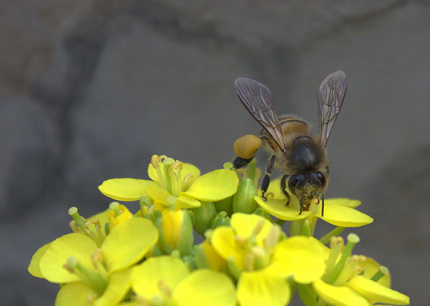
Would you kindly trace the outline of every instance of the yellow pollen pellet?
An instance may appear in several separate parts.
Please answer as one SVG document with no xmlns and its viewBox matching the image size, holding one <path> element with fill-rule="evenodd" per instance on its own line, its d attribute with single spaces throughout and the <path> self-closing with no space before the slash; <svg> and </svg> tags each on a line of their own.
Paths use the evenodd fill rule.
<svg viewBox="0 0 430 306">
<path fill-rule="evenodd" d="M 234 143 L 234 150 L 237 155 L 238 156 L 244 159 L 249 159 L 253 157 L 261 146 L 262 144 L 262 140 L 258 137 L 254 135 L 250 134 L 248 134 L 237 139 Z"/>
</svg>

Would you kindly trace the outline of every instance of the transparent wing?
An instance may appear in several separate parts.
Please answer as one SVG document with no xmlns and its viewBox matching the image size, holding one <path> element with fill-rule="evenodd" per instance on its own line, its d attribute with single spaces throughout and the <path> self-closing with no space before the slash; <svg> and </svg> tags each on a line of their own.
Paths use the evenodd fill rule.
<svg viewBox="0 0 430 306">
<path fill-rule="evenodd" d="M 322 146 L 325 147 L 326 145 L 333 126 L 341 108 L 346 92 L 346 77 L 343 71 L 339 70 L 327 76 L 323 81 L 317 91 L 317 97 L 319 108 L 319 115 L 318 113 L 320 137 Z"/>
<path fill-rule="evenodd" d="M 270 90 L 264 85 L 254 80 L 240 77 L 235 80 L 235 86 L 239 98 L 248 111 L 269 134 L 274 140 L 282 151 L 286 152 L 286 144 L 282 134 L 282 132 L 278 117 L 273 108 L 272 101 L 272 96 Z"/>
</svg>

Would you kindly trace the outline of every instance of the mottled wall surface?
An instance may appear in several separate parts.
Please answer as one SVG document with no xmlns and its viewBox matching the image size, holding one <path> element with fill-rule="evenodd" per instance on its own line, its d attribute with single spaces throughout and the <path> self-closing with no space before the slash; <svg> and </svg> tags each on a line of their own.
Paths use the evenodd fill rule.
<svg viewBox="0 0 430 306">
<path fill-rule="evenodd" d="M 180 160 L 193 163 L 205 172 L 218 168 L 234 157 L 232 146 L 235 139 L 247 133 L 256 133 L 260 128 L 236 98 L 233 82 L 239 76 L 253 78 L 267 85 L 273 93 L 275 107 L 278 113 L 294 113 L 316 123 L 317 108 L 315 90 L 327 74 L 339 69 L 345 70 L 348 81 L 348 90 L 344 105 L 328 144 L 332 175 L 327 197 L 348 197 L 362 200 L 361 210 L 375 218 L 374 224 L 354 230 L 363 239 L 354 251 L 373 257 L 392 271 L 393 288 L 411 296 L 412 305 L 428 305 L 430 191 L 430 3 L 426 1 L 294 1 L 140 1 L 64 0 L 4 1 L 0 2 L 0 226 L 0 294 L 3 305 L 53 305 L 58 286 L 29 276 L 27 267 L 33 252 L 42 245 L 69 231 L 67 209 L 76 205 L 85 217 L 107 208 L 110 200 L 98 193 L 97 187 L 103 180 L 116 177 L 146 178 L 146 170 L 151 154 L 164 154 Z M 267 157 L 259 154 L 260 162 Z"/>
</svg>

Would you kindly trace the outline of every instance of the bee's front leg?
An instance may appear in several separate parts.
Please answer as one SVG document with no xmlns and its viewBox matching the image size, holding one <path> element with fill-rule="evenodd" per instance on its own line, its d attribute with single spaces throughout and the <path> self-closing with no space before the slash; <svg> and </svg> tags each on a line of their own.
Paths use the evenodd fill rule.
<svg viewBox="0 0 430 306">
<path fill-rule="evenodd" d="M 267 197 L 266 199 L 265 194 L 267 192 L 270 182 L 270 177 L 273 171 L 274 166 L 275 162 L 275 155 L 273 155 L 269 161 L 269 162 L 266 168 L 264 177 L 263 177 L 261 185 L 262 193 L 261 197 L 262 197 L 264 201 L 267 201 Z"/>
<path fill-rule="evenodd" d="M 288 200 L 286 204 L 287 207 L 289 204 L 290 196 L 287 191 L 286 189 L 287 187 L 287 180 L 289 177 L 290 176 L 285 174 L 281 179 L 281 189 L 284 194 L 287 198 Z"/>
</svg>

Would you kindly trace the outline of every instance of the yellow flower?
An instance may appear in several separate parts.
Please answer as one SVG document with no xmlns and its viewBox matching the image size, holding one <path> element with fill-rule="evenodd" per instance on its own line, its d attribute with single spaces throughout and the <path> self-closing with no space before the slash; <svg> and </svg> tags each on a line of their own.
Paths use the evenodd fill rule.
<svg viewBox="0 0 430 306">
<path fill-rule="evenodd" d="M 388 272 L 386 268 L 380 266 L 373 260 L 364 256 L 351 255 L 352 248 L 359 240 L 358 236 L 351 233 L 348 237 L 348 244 L 344 247 L 343 239 L 339 237 L 333 237 L 330 244 L 331 250 L 326 249 L 327 259 L 327 263 L 326 270 L 322 278 L 317 280 L 311 285 L 306 286 L 298 285 L 298 291 L 302 299 L 306 305 L 337 305 L 341 306 L 346 305 L 369 306 L 378 303 L 386 303 L 396 305 L 409 305 L 409 297 L 389 288 L 390 284 L 390 280 Z"/>
<path fill-rule="evenodd" d="M 321 214 L 322 209 L 321 200 L 319 204 L 311 203 L 310 206 L 309 211 L 303 211 L 300 215 L 300 204 L 297 197 L 292 196 L 289 201 L 288 205 L 285 197 L 281 193 L 278 180 L 274 180 L 270 185 L 267 193 L 268 195 L 266 203 L 260 196 L 256 196 L 255 199 L 262 208 L 272 215 L 282 220 L 297 221 L 308 219 L 312 229 L 312 235 L 317 219 L 319 218 L 329 223 L 339 227 L 357 227 L 369 224 L 373 222 L 373 219 L 369 216 L 354 209 L 361 204 L 359 200 L 352 200 L 344 198 L 330 199 L 324 199 L 324 215 Z M 290 233 L 293 235 L 298 234 L 296 233 Z"/>
<path fill-rule="evenodd" d="M 237 298 L 240 305 L 284 305 L 288 303 L 292 296 L 291 284 L 286 279 L 288 278 L 296 282 L 308 284 L 321 277 L 325 269 L 324 256 L 324 250 L 316 239 L 312 237 L 299 236 L 281 240 L 281 230 L 279 226 L 273 224 L 261 216 L 234 213 L 231 220 L 231 227 L 221 226 L 216 228 L 210 237 L 211 244 L 216 251 L 227 263 L 229 274 L 238 279 L 237 290 Z"/>
<path fill-rule="evenodd" d="M 232 195 L 237 191 L 238 179 L 233 171 L 225 169 L 216 170 L 201 176 L 199 169 L 190 164 L 180 162 L 164 156 L 159 157 L 154 155 L 148 169 L 148 174 L 151 180 L 146 180 L 126 178 L 122 179 L 112 179 L 105 181 L 99 186 L 99 190 L 105 195 L 113 199 L 121 201 L 136 201 L 142 196 L 148 195 L 155 201 L 167 206 L 173 205 L 177 208 L 192 208 L 201 206 L 201 201 L 212 202 L 224 199 Z"/>
<path fill-rule="evenodd" d="M 71 305 L 71 301 L 77 305 L 86 305 L 86 300 L 92 300 L 96 306 L 107 305 L 115 305 L 121 301 L 131 286 L 131 272 L 129 268 L 143 258 L 153 245 L 157 242 L 158 236 L 157 230 L 149 220 L 135 217 L 122 222 L 112 229 L 99 248 L 94 240 L 87 236 L 79 233 L 74 233 L 63 236 L 44 246 L 37 251 L 33 257 L 29 267 L 29 272 L 34 276 L 44 278 L 51 282 L 65 284 L 60 290 L 57 296 L 56 305 Z"/>
<path fill-rule="evenodd" d="M 224 274 L 214 271 L 206 269 L 201 269 L 189 272 L 186 265 L 178 258 L 167 256 L 156 257 L 150 258 L 134 269 L 132 280 L 132 289 L 137 295 L 137 300 L 144 305 L 158 305 L 199 306 L 201 305 L 222 306 L 236 305 L 235 291 L 233 281 Z"/>
<path fill-rule="evenodd" d="M 161 210 L 161 216 L 155 220 L 155 224 L 158 229 L 160 234 L 159 245 L 162 250 L 165 254 L 171 254 L 175 250 L 180 250 L 180 256 L 189 255 L 193 248 L 194 242 L 192 222 L 188 210 L 184 209 L 180 210 L 173 210 L 166 208 Z"/>
</svg>

